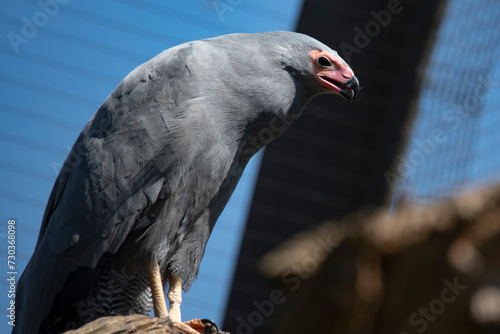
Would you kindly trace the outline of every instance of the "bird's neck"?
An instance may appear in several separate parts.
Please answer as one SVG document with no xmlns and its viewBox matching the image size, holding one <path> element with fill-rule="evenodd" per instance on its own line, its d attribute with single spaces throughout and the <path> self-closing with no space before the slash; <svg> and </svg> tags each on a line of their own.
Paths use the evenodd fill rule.
<svg viewBox="0 0 500 334">
<path fill-rule="evenodd" d="M 248 160 L 261 149 L 283 133 L 301 114 L 309 99 L 298 95 L 286 108 L 271 110 L 265 110 L 259 113 L 255 114 L 253 118 L 249 120 L 246 128 L 244 132 L 240 146 L 242 150 L 241 155 L 243 159 Z"/>
</svg>

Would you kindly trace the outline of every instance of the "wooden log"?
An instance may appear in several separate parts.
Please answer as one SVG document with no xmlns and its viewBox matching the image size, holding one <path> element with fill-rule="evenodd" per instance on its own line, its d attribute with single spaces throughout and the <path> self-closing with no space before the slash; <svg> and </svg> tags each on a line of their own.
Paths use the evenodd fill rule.
<svg viewBox="0 0 500 334">
<path fill-rule="evenodd" d="M 160 318 L 134 314 L 136 315 L 122 316 L 112 316 L 100 318 L 78 329 L 65 332 L 65 334 L 133 334 L 175 334 L 181 334 L 183 332 L 175 328 L 169 318 Z"/>
</svg>

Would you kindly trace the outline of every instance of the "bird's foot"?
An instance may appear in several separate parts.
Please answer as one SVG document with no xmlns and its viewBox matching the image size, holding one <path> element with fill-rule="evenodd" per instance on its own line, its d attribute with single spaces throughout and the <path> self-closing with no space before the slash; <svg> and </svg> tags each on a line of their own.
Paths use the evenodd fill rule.
<svg viewBox="0 0 500 334">
<path fill-rule="evenodd" d="M 215 323 L 210 320 L 204 319 L 194 319 L 184 322 L 174 322 L 174 327 L 178 329 L 187 334 L 227 334 L 229 333 L 225 332 L 219 331 Z"/>
</svg>

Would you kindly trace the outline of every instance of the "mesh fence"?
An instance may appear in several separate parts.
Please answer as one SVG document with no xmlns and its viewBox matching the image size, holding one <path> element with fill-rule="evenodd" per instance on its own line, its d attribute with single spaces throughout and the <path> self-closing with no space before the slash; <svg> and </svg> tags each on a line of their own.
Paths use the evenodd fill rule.
<svg viewBox="0 0 500 334">
<path fill-rule="evenodd" d="M 401 199 L 427 202 L 449 196 L 468 187 L 500 181 L 500 3 L 496 1 L 450 0 L 447 4 L 430 56 L 417 104 L 417 114 L 406 150 L 398 160 L 397 174 L 399 177 L 394 189 L 393 198 L 395 202 Z"/>
</svg>

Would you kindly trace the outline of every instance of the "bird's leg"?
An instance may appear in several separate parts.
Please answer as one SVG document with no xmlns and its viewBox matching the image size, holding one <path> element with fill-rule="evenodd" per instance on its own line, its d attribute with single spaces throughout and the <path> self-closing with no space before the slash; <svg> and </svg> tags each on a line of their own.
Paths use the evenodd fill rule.
<svg viewBox="0 0 500 334">
<path fill-rule="evenodd" d="M 181 313 L 180 308 L 182 301 L 182 279 L 174 274 L 169 272 L 169 286 L 167 296 L 169 300 L 169 315 L 175 327 L 176 328 L 187 334 L 194 334 L 207 333 L 214 334 L 219 332 L 216 325 L 212 322 L 207 320 L 195 319 L 182 323 L 181 320 Z"/>
<path fill-rule="evenodd" d="M 155 316 L 161 318 L 167 317 L 169 315 L 168 313 L 164 295 L 164 290 L 160 271 L 159 266 L 156 260 L 151 259 L 145 261 L 145 266 L 151 290 L 153 301 Z"/>
<path fill-rule="evenodd" d="M 182 301 L 182 279 L 171 273 L 169 273 L 169 286 L 167 295 L 169 300 L 169 305 L 170 319 L 174 322 L 181 322 L 181 312 L 180 308 Z"/>
</svg>

